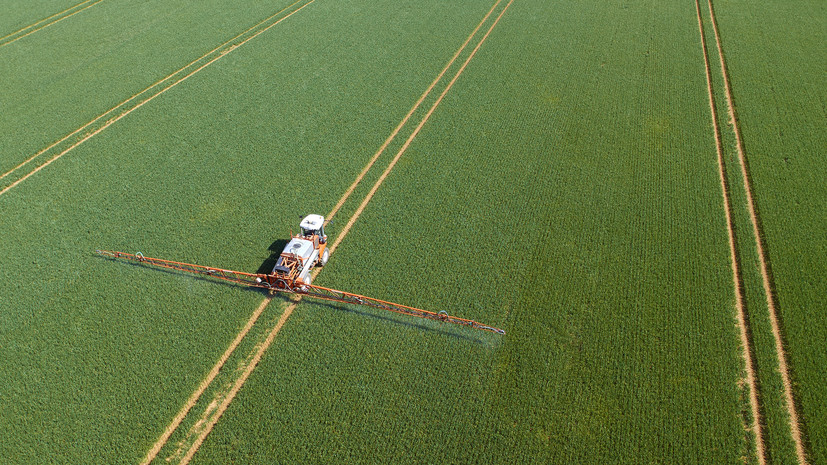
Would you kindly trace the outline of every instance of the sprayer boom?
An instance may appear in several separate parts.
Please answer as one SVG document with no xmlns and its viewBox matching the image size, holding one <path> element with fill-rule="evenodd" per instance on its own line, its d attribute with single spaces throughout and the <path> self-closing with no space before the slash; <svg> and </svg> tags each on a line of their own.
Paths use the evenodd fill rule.
<svg viewBox="0 0 827 465">
<path fill-rule="evenodd" d="M 295 271 L 301 268 L 301 257 L 293 257 L 282 255 L 284 265 L 278 265 L 271 274 L 256 274 L 148 257 L 140 253 L 135 254 L 97 249 L 98 254 L 115 259 L 134 261 L 147 266 L 166 268 L 201 275 L 211 278 L 227 281 L 240 285 L 265 289 L 274 292 L 281 292 L 330 301 L 358 305 L 363 305 L 416 317 L 451 323 L 500 334 L 505 334 L 504 330 L 482 324 L 472 320 L 451 316 L 446 311 L 433 312 L 365 296 L 310 284 L 309 274 L 304 273 L 306 277 Z M 287 266 L 294 262 L 296 266 Z"/>
</svg>

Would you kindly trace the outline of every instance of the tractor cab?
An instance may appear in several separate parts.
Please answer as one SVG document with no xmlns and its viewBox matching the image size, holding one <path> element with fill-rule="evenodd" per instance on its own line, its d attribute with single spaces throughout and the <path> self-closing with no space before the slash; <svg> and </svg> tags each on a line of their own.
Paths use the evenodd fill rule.
<svg viewBox="0 0 827 465">
<path fill-rule="evenodd" d="M 316 214 L 311 214 L 304 217 L 300 224 L 301 236 L 307 239 L 325 245 L 327 237 L 324 232 L 324 217 Z"/>
</svg>

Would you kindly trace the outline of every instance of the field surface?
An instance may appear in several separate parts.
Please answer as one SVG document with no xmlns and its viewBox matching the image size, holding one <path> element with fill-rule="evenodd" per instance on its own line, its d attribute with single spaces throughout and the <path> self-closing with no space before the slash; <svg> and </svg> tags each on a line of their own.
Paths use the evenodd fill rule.
<svg viewBox="0 0 827 465">
<path fill-rule="evenodd" d="M 827 5 L 812 1 L 748 3 L 732 0 L 715 7 L 724 46 L 751 185 L 771 278 L 774 304 L 777 309 L 780 330 L 787 354 L 793 392 L 802 425 L 802 441 L 812 463 L 827 463 L 827 390 L 823 381 L 827 376 L 827 346 L 819 341 L 827 340 L 827 323 L 823 316 L 826 309 L 827 265 L 822 258 L 827 250 L 827 183 L 827 164 L 823 161 L 827 142 L 827 90 L 824 79 L 827 52 L 822 45 L 827 41 Z M 784 404 L 781 396 L 767 395 L 766 404 Z M 767 326 L 765 310 L 757 318 L 756 326 Z M 768 372 L 778 370 L 772 360 L 767 360 Z M 778 463 L 793 462 L 782 455 L 777 458 Z"/>
<path fill-rule="evenodd" d="M 825 6 L 813 1 L 586 2 L 526 0 L 307 0 L 203 1 L 8 1 L 0 18 L 0 352 L 0 456 L 15 463 L 827 463 L 825 322 L 826 184 Z M 505 329 L 504 336 L 351 305 L 288 298 L 198 277 L 103 258 L 93 252 L 103 248 L 243 271 L 265 271 L 302 214 L 325 214 L 334 254 L 313 283 L 472 319 Z"/>
<path fill-rule="evenodd" d="M 88 1 L 72 0 L 35 0 L 24 2 L 3 2 L 3 14 L 0 18 L 0 44 L 8 43 L 12 40 L 38 29 L 43 29 L 56 21 L 93 3 L 95 0 Z"/>
</svg>

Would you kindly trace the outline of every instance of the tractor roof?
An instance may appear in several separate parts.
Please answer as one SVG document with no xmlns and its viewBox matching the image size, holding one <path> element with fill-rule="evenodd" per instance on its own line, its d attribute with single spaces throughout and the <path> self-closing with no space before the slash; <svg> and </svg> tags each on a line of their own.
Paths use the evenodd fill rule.
<svg viewBox="0 0 827 465">
<path fill-rule="evenodd" d="M 317 230 L 322 227 L 324 223 L 324 219 L 321 215 L 315 214 L 311 214 L 304 217 L 300 224 L 300 227 L 309 230 Z"/>
</svg>

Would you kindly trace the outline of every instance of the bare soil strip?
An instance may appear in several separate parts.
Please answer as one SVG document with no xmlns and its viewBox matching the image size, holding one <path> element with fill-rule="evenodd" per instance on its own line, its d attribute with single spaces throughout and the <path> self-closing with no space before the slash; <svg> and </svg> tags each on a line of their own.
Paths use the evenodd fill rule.
<svg viewBox="0 0 827 465">
<path fill-rule="evenodd" d="M 221 357 L 218 362 L 199 385 L 167 428 L 148 452 L 141 464 L 148 465 L 156 456 L 168 439 L 213 380 L 218 374 L 224 364 L 247 334 L 272 299 L 269 297 L 264 299 L 257 309 L 253 313 L 245 325 Z"/>
<path fill-rule="evenodd" d="M 741 134 L 734 108 L 732 92 L 714 12 L 712 0 L 708 0 L 710 19 L 716 41 L 718 55 L 723 76 L 729 119 L 736 141 L 736 146 L 748 208 L 756 246 L 759 257 L 760 270 L 774 339 L 779 368 L 782 378 L 784 389 L 784 395 L 790 420 L 791 435 L 795 443 L 798 462 L 802 465 L 808 463 L 801 434 L 800 419 L 797 412 L 792 390 L 792 385 L 780 328 L 778 314 L 772 292 L 772 286 L 768 270 L 768 260 L 763 245 L 750 181 L 748 172 Z"/>
<path fill-rule="evenodd" d="M 148 453 L 142 464 L 147 464 L 154 459 L 209 385 L 213 382 L 218 373 L 241 341 L 258 318 L 265 307 L 270 303 L 271 299 L 267 298 L 262 303 L 230 346 L 185 404 Z M 502 0 L 497 0 L 485 16 L 467 38 L 431 84 L 420 97 L 414 105 L 372 158 L 366 165 L 355 180 L 326 217 L 328 220 L 333 218 L 383 152 L 433 89 L 482 26 L 487 20 Z M 215 410 L 213 403 L 229 394 L 222 389 L 193 428 L 192 432 L 197 432 Z M 295 306 L 295 302 L 285 310 L 288 318 Z M 179 456 L 182 451 L 178 450 L 171 458 Z M 313 279 L 317 275 L 320 269 L 313 271 Z M 248 365 L 255 358 L 249 357 Z"/>
<path fill-rule="evenodd" d="M 344 195 L 334 207 L 328 217 L 332 217 L 343 205 L 350 195 L 379 157 L 393 140 L 401 129 L 442 78 L 481 27 L 487 20 L 502 0 L 497 0 L 485 16 L 471 33 L 427 89 L 423 93 L 414 105 L 380 147 L 369 162 L 351 185 Z"/>
<path fill-rule="evenodd" d="M 727 184 L 720 129 L 718 123 L 707 47 L 700 8 L 699 0 L 695 0 L 700 35 L 705 65 L 705 69 L 708 94 L 715 139 L 717 158 L 727 229 L 736 304 L 736 314 L 747 377 L 746 381 L 749 387 L 749 401 L 753 418 L 752 429 L 756 442 L 756 453 L 759 465 L 764 465 L 766 461 L 766 456 L 762 430 L 754 363 L 752 356 L 752 345 L 747 329 L 747 317 L 742 294 L 741 275 L 738 262 L 733 221 L 731 214 L 731 208 L 729 190 Z"/>
<path fill-rule="evenodd" d="M 118 114 L 105 122 L 102 126 L 86 135 L 68 148 L 60 152 L 43 164 L 34 169 L 16 181 L 0 191 L 0 195 L 4 194 L 75 148 L 104 130 L 113 124 L 144 105 L 225 56 L 231 52 L 275 26 L 315 1 L 311 0 L 300 7 L 240 42 L 233 45 L 220 52 L 204 64 L 167 85 L 144 99 L 129 109 Z M 231 42 L 244 33 L 242 33 L 203 56 L 127 100 L 91 121 L 85 125 L 39 152 L 11 170 L 3 174 L 0 179 L 7 176 L 39 156 L 87 128 L 91 125 L 123 107 L 130 102 L 151 89 L 169 80 L 205 57 L 215 52 Z M 303 0 L 297 1 L 256 26 L 263 23 Z M 257 26 L 252 27 L 247 32 Z"/>
<path fill-rule="evenodd" d="M 4 37 L 0 39 L 0 47 L 8 45 L 32 34 L 64 20 L 98 4 L 105 0 L 99 0 L 78 10 L 60 17 L 39 27 L 37 27 L 40 24 L 51 19 L 68 12 L 77 7 L 86 3 L 92 0 L 87 0 L 66 10 L 51 16 Z M 37 28 L 5 42 L 3 42 L 4 40 L 28 29 L 36 26 Z"/>
<path fill-rule="evenodd" d="M 0 180 L 18 170 L 32 161 L 66 141 L 82 132 L 94 124 L 126 108 L 145 94 L 150 94 L 145 100 L 141 101 L 125 114 L 113 117 L 116 121 L 145 103 L 204 68 L 235 49 L 261 34 L 311 3 L 316 0 L 312 0 L 301 7 L 251 36 L 236 44 L 232 44 L 241 37 L 271 20 L 304 0 L 298 0 L 245 30 L 239 34 L 183 66 L 176 71 L 113 107 L 97 117 L 45 148 L 41 150 L 10 170 L 0 175 Z M 206 65 L 202 65 L 179 80 L 174 81 L 176 76 L 186 73 L 189 68 L 212 56 Z M 173 81 L 170 86 L 156 91 L 155 95 L 150 92 L 169 81 Z M 106 127 L 115 122 L 111 119 L 106 122 Z M 4 193 L 8 189 L 4 189 L 0 194 Z"/>
<path fill-rule="evenodd" d="M 10 37 L 14 36 L 37 26 L 49 20 L 66 13 L 84 4 L 85 4 L 90 2 L 94 0 L 85 0 L 64 10 L 47 17 L 4 36 L 0 38 L 0 43 L 6 39 Z"/>
<path fill-rule="evenodd" d="M 187 451 L 180 464 L 188 464 L 213 427 L 235 396 L 261 359 L 264 353 L 271 344 L 280 330 L 296 308 L 298 302 L 293 302 L 284 311 L 276 324 L 270 332 L 265 340 L 259 347 L 254 356 L 250 361 L 234 384 L 232 388 L 223 401 L 215 411 L 214 415 L 193 444 Z"/>
<path fill-rule="evenodd" d="M 35 27 L 51 19 L 66 13 L 73 9 L 94 0 L 85 0 L 68 8 L 64 10 L 42 19 L 11 33 L 4 36 L 0 38 L 0 43 L 4 40 L 17 34 L 22 33 L 27 30 Z"/>
<path fill-rule="evenodd" d="M 446 95 L 470 62 L 514 0 L 510 0 L 483 37 L 476 46 L 444 90 L 412 133 L 370 191 L 332 245 L 331 248 L 331 253 L 333 253 L 372 198 L 375 193 L 384 180 L 404 153 Z"/>
<path fill-rule="evenodd" d="M 209 421 L 203 424 L 203 428 L 196 440 L 187 451 L 180 463 L 184 465 L 188 464 L 203 442 L 233 400 L 268 348 L 286 321 L 295 309 L 302 298 L 298 298 L 288 306 L 265 340 L 257 349 L 249 364 L 235 382 L 232 388 L 214 411 Z M 389 166 L 375 184 L 368 195 L 357 210 L 351 217 L 346 227 L 339 235 L 337 239 L 331 247 L 331 255 L 344 238 L 395 164 L 408 147 L 458 78 L 510 6 L 514 0 L 510 0 L 457 72 L 454 77 L 405 143 Z M 314 278 L 321 270 L 317 269 L 314 274 Z"/>
</svg>

